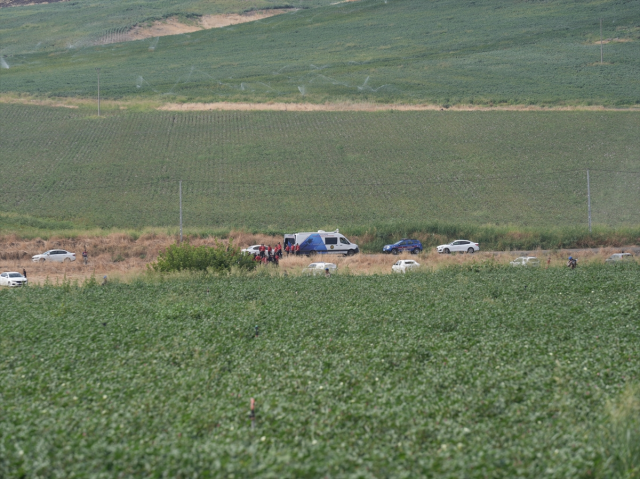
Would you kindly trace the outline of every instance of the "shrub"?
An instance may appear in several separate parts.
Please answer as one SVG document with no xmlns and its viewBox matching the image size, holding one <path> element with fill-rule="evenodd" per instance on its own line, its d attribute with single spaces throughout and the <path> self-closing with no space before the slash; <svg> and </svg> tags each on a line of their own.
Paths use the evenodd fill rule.
<svg viewBox="0 0 640 479">
<path fill-rule="evenodd" d="M 251 255 L 242 254 L 239 247 L 235 247 L 230 240 L 228 245 L 216 242 L 215 248 L 204 245 L 195 247 L 187 243 L 181 245 L 175 244 L 172 245 L 160 254 L 157 261 L 151 265 L 152 270 L 158 272 L 169 272 L 187 270 L 206 271 L 210 271 L 218 273 L 230 271 L 232 266 L 235 266 L 242 270 L 253 270 L 256 266 L 256 262 L 252 259 Z"/>
</svg>

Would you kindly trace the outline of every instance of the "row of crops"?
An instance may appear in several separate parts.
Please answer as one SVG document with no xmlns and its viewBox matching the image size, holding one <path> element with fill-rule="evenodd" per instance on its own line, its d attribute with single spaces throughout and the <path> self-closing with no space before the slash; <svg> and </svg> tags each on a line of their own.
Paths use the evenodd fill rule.
<svg viewBox="0 0 640 479">
<path fill-rule="evenodd" d="M 640 378 L 640 294 L 637 264 L 625 269 L 601 266 L 531 270 L 484 266 L 396 276 L 269 277 L 181 277 L 79 288 L 71 284 L 0 291 L 0 350 L 0 477 L 153 476 L 163 474 L 173 477 L 551 477 L 625 477 L 638 460 L 638 382 Z M 249 418 L 250 397 L 257 401 L 255 426 Z"/>
<path fill-rule="evenodd" d="M 0 55 L 4 55 L 0 91 L 64 97 L 90 97 L 96 94 L 95 68 L 102 68 L 102 93 L 105 98 L 214 101 L 258 101 L 281 100 L 294 102 L 359 101 L 452 104 L 458 103 L 579 104 L 634 105 L 638 103 L 640 45 L 637 18 L 640 0 L 617 2 L 508 2 L 493 0 L 483 2 L 450 0 L 429 3 L 422 0 L 336 2 L 299 0 L 288 5 L 314 7 L 236 26 L 131 42 L 110 43 L 145 14 L 133 6 L 84 0 L 2 11 L 5 26 L 0 32 Z M 215 8 L 198 0 L 184 1 L 135 2 L 146 14 L 164 17 L 174 12 L 192 16 Z M 604 63 L 600 65 L 599 21 L 602 17 L 605 45 Z M 82 38 L 60 42 L 61 31 Z M 229 1 L 237 8 L 251 8 L 251 3 Z"/>
<path fill-rule="evenodd" d="M 594 224 L 615 227 L 640 223 L 639 119 L 634 113 L 555 112 L 451 112 L 307 113 L 271 112 L 113 113 L 99 119 L 83 111 L 5 104 L 0 112 L 1 142 L 0 210 L 104 227 L 176 226 L 179 214 L 178 181 L 182 180 L 184 226 L 192 227 L 244 227 L 258 230 L 356 226 L 436 221 L 478 225 L 489 224 L 541 227 L 587 226 L 587 192 L 586 169 L 590 169 L 592 217 Z"/>
</svg>

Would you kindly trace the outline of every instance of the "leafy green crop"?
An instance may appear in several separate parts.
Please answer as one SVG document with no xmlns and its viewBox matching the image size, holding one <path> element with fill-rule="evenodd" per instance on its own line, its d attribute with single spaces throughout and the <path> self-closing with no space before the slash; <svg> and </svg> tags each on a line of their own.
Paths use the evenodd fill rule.
<svg viewBox="0 0 640 479">
<path fill-rule="evenodd" d="M 102 68 L 101 93 L 107 99 L 158 99 L 164 101 L 283 101 L 296 102 L 357 101 L 452 104 L 584 104 L 633 105 L 640 102 L 639 0 L 577 2 L 570 0 L 536 2 L 493 0 L 405 0 L 344 2 L 302 10 L 251 23 L 181 35 L 91 47 L 92 35 L 106 35 L 105 25 L 120 32 L 145 16 L 153 15 L 150 5 L 157 5 L 160 16 L 174 12 L 197 13 L 206 8 L 201 0 L 186 2 L 183 8 L 175 1 L 132 2 L 130 13 L 125 1 L 97 2 L 87 0 L 34 7 L 2 9 L 1 39 L 3 64 L 0 92 L 18 92 L 59 97 L 94 97 L 96 93 L 96 67 Z M 600 65 L 599 18 L 603 18 L 604 51 L 604 64 Z M 82 37 L 62 46 L 57 39 L 65 34 Z M 307 0 L 291 4 L 309 5 Z M 328 3 L 315 0 L 312 5 Z"/>
<path fill-rule="evenodd" d="M 586 170 L 590 168 L 593 225 L 612 227 L 637 227 L 640 223 L 640 134 L 640 115 L 632 112 L 249 112 L 118 112 L 99 119 L 82 110 L 4 104 L 0 110 L 0 192 L 0 210 L 100 227 L 141 228 L 145 226 L 178 226 L 179 214 L 178 180 L 183 180 L 184 227 L 214 230 L 236 228 L 264 231 L 285 232 L 338 228 L 360 235 L 373 230 L 377 241 L 386 241 L 385 235 L 426 231 L 447 236 L 482 232 L 482 240 L 497 245 L 506 235 L 500 228 L 477 231 L 482 224 L 543 229 L 532 235 L 525 233 L 505 239 L 503 245 L 574 244 L 585 234 L 587 222 L 587 193 Z M 10 228 L 22 227 L 17 216 L 0 218 Z M 566 228 L 562 235 L 543 232 L 556 228 Z M 466 225 L 470 228 L 452 228 L 451 224 Z"/>
<path fill-rule="evenodd" d="M 428 273 L 393 276 L 271 277 L 216 277 L 186 276 L 103 286 L 31 287 L 0 291 L 0 476 L 105 476 L 346 477 L 588 477 L 608 460 L 599 444 L 598 427 L 608 417 L 606 405 L 640 377 L 640 296 L 638 267 L 531 270 L 477 265 Z M 257 399 L 255 429 L 249 418 L 249 398 Z"/>
</svg>

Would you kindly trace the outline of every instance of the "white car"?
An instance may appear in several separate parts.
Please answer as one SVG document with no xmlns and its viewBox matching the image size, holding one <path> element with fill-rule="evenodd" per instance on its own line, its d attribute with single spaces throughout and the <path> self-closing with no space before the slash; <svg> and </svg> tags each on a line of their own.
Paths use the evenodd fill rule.
<svg viewBox="0 0 640 479">
<path fill-rule="evenodd" d="M 330 273 L 334 273 L 337 269 L 337 265 L 333 263 L 317 262 L 319 263 L 312 263 L 310 264 L 302 271 L 307 274 L 313 274 L 313 275 L 325 273 L 325 269 L 329 269 Z"/>
<path fill-rule="evenodd" d="M 438 253 L 442 253 L 449 254 L 453 252 L 463 252 L 472 253 L 476 252 L 480 250 L 479 244 L 466 240 L 457 240 L 447 244 L 438 246 L 437 249 Z"/>
<path fill-rule="evenodd" d="M 392 267 L 392 272 L 399 272 L 406 273 L 406 271 L 416 269 L 420 267 L 420 264 L 413 260 L 398 260 Z"/>
<path fill-rule="evenodd" d="M 536 257 L 519 257 L 509 263 L 513 266 L 540 266 L 540 260 Z"/>
<path fill-rule="evenodd" d="M 241 250 L 241 252 L 251 254 L 255 256 L 259 254 L 259 248 L 262 246 L 259 244 L 257 245 L 253 245 Z"/>
<path fill-rule="evenodd" d="M 17 272 L 4 272 L 0 274 L 0 286 L 10 286 L 8 287 L 22 286 L 26 285 L 28 281 L 26 277 L 21 274 Z"/>
<path fill-rule="evenodd" d="M 625 263 L 632 262 L 633 260 L 633 255 L 629 253 L 618 253 L 612 255 L 604 261 L 607 263 Z"/>
<path fill-rule="evenodd" d="M 32 257 L 32 262 L 43 262 L 47 261 L 58 262 L 70 262 L 76 260 L 75 253 L 72 253 L 65 250 L 50 250 L 46 252 Z"/>
</svg>

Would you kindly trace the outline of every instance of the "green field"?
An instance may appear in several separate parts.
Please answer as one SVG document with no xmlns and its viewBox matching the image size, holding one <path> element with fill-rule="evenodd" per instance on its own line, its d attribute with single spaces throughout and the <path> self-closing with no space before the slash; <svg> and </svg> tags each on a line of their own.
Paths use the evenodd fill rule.
<svg viewBox="0 0 640 479">
<path fill-rule="evenodd" d="M 246 7 L 238 2 L 223 2 L 214 7 L 202 2 L 107 2 L 84 1 L 0 9 L 2 57 L 0 92 L 16 92 L 55 97 L 91 97 L 96 95 L 96 66 L 102 69 L 102 95 L 112 99 L 155 99 L 165 101 L 276 100 L 297 102 L 354 101 L 454 104 L 458 103 L 577 104 L 634 105 L 640 103 L 640 1 L 574 1 L 526 2 L 484 1 L 366 0 L 322 6 L 326 1 L 289 3 L 314 7 L 243 25 L 167 37 L 100 46 L 89 46 L 95 39 L 149 19 L 166 17 L 176 13 L 194 19 L 208 8 L 226 11 Z M 603 19 L 603 38 L 616 40 L 605 44 L 604 64 L 600 66 L 599 18 Z M 275 1 L 245 4 L 275 6 Z"/>
<path fill-rule="evenodd" d="M 640 340 L 638 268 L 589 267 L 530 270 L 485 266 L 397 276 L 270 277 L 207 277 L 189 276 L 78 288 L 71 284 L 0 291 L 0 476 L 7 477 L 293 477 L 551 477 L 636 477 L 640 460 L 640 418 L 637 407 L 640 396 L 621 397 L 634 391 L 640 376 Z M 257 399 L 255 430 L 249 425 L 249 398 Z"/>
<path fill-rule="evenodd" d="M 311 8 L 332 3 L 332 0 L 294 0 L 288 1 L 264 0 L 115 0 L 107 2 L 96 0 L 76 0 L 72 2 L 61 1 L 42 4 L 0 9 L 0 17 L 3 21 L 0 30 L 0 53 L 4 56 L 45 52 L 49 53 L 69 49 L 77 50 L 101 42 L 118 33 L 122 34 L 137 26 L 146 26 L 154 22 L 174 18 L 186 23 L 193 23 L 203 15 L 239 13 L 262 9 L 270 9 L 286 6 L 297 8 Z"/>
<path fill-rule="evenodd" d="M 590 169 L 593 226 L 621 229 L 640 225 L 640 116 L 630 112 L 389 112 L 367 113 L 333 112 L 300 113 L 284 112 L 251 112 L 137 113 L 121 111 L 99 119 L 82 110 L 4 104 L 0 110 L 0 171 L 0 211 L 13 213 L 17 229 L 24 214 L 36 217 L 23 223 L 42 229 L 68 229 L 74 226 L 110 228 L 177 227 L 179 215 L 178 180 L 183 179 L 184 228 L 218 230 L 236 228 L 275 233 L 338 228 L 359 236 L 367 230 L 394 231 L 431 231 L 427 225 L 439 224 L 514 226 L 521 229 L 587 228 L 587 194 L 586 169 Z M 0 221 L 10 228 L 11 216 Z"/>
</svg>

